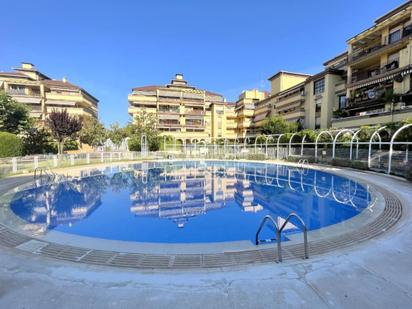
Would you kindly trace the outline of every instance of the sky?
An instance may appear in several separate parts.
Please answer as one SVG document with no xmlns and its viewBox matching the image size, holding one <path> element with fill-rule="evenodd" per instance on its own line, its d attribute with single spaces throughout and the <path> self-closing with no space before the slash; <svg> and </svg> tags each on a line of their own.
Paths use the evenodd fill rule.
<svg viewBox="0 0 412 309">
<path fill-rule="evenodd" d="M 153 0 L 149 1 L 130 0 L 102 1 L 82 0 L 22 0 L 16 1 L 0 0 L 2 15 L 0 22 L 1 33 L 0 46 L 0 71 L 9 71 L 24 61 L 33 63 L 41 72 L 54 79 L 65 77 L 71 82 L 82 87 L 99 99 L 99 118 L 106 125 L 116 122 L 123 124 L 129 121 L 127 96 L 133 87 L 149 85 L 165 85 L 178 73 L 183 73 L 186 80 L 192 85 L 222 94 L 229 101 L 235 101 L 242 90 L 255 88 L 270 90 L 268 78 L 280 70 L 285 70 L 312 74 L 322 71 L 322 63 L 346 50 L 346 40 L 373 25 L 374 20 L 406 1 L 402 0 L 245 0 Z"/>
</svg>

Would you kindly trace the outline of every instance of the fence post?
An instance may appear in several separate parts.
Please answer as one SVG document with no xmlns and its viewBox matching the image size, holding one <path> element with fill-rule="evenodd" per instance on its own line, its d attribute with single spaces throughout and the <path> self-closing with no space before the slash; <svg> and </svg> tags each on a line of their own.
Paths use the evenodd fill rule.
<svg viewBox="0 0 412 309">
<path fill-rule="evenodd" d="M 104 154 L 102 151 L 101 156 L 101 163 L 105 162 L 104 161 Z"/>
<path fill-rule="evenodd" d="M 35 156 L 34 159 L 34 169 L 38 168 L 38 156 Z"/>
<path fill-rule="evenodd" d="M 58 166 L 58 159 L 57 155 L 53 155 L 53 166 L 56 167 Z"/>
<path fill-rule="evenodd" d="M 110 153 L 110 162 L 112 162 L 113 157 L 113 153 L 111 151 Z"/>
<path fill-rule="evenodd" d="M 88 152 L 86 155 L 86 163 L 89 164 L 90 164 L 90 155 Z"/>
<path fill-rule="evenodd" d="M 73 167 L 74 164 L 74 155 L 70 155 L 70 162 Z"/>
<path fill-rule="evenodd" d="M 12 171 L 13 173 L 17 173 L 17 158 L 13 157 L 15 158 L 12 158 Z"/>
</svg>

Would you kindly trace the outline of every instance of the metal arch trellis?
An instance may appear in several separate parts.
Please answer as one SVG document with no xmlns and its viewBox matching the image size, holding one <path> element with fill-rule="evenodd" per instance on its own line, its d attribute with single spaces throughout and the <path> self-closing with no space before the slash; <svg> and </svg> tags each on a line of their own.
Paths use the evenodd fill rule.
<svg viewBox="0 0 412 309">
<path fill-rule="evenodd" d="M 367 129 L 362 127 L 356 131 L 355 132 L 352 136 L 350 143 L 350 160 L 352 160 L 353 156 L 353 143 L 355 140 L 356 138 L 356 159 L 358 159 L 359 145 L 359 140 L 358 136 L 360 132 L 364 129 Z"/>
<path fill-rule="evenodd" d="M 142 134 L 141 137 L 141 154 L 142 156 L 146 156 L 148 151 L 147 146 L 147 138 L 145 134 Z"/>
<path fill-rule="evenodd" d="M 368 154 L 368 166 L 369 170 L 371 167 L 371 158 L 372 148 L 372 144 L 376 136 L 377 137 L 379 138 L 379 146 L 381 150 L 381 146 L 382 140 L 380 134 L 380 132 L 387 129 L 387 127 L 385 126 L 381 126 L 383 127 L 380 127 L 376 130 L 375 130 L 371 136 L 369 141 Z"/>
<path fill-rule="evenodd" d="M 392 163 L 393 147 L 394 142 L 397 136 L 404 130 L 410 127 L 412 127 L 412 123 L 410 124 L 408 124 L 404 125 L 395 132 L 392 137 L 390 143 L 389 155 L 388 162 L 388 168 L 387 173 L 390 174 L 391 172 L 392 166 L 391 168 Z M 409 145 L 409 143 L 408 143 L 406 147 L 410 146 Z"/>
<path fill-rule="evenodd" d="M 354 133 L 353 130 L 349 129 L 341 129 L 335 136 L 333 140 L 332 151 L 332 158 L 335 158 L 336 148 L 336 144 L 338 137 L 346 133 L 351 133 L 352 137 Z"/>
<path fill-rule="evenodd" d="M 277 142 L 276 145 L 277 143 L 276 154 L 276 159 L 278 160 L 280 159 L 279 150 L 279 146 L 281 138 L 286 134 L 281 133 L 283 134 L 278 134 L 277 138 Z"/>
<path fill-rule="evenodd" d="M 299 133 L 296 132 L 292 134 L 289 140 L 288 151 L 288 156 L 292 156 L 291 150 L 292 146 L 292 141 L 295 136 L 299 136 Z M 306 133 L 301 139 L 301 150 L 300 155 L 303 156 L 303 144 L 306 138 Z"/>
<path fill-rule="evenodd" d="M 325 131 L 321 131 L 317 136 L 315 142 L 315 161 L 317 161 L 318 153 L 318 144 L 319 140 L 322 135 L 326 134 L 330 137 L 333 142 L 334 138 L 332 134 L 333 131 L 327 130 L 323 130 Z"/>
<path fill-rule="evenodd" d="M 269 140 L 273 140 L 273 135 L 269 135 L 265 137 L 265 157 L 268 157 L 268 142 Z"/>
</svg>

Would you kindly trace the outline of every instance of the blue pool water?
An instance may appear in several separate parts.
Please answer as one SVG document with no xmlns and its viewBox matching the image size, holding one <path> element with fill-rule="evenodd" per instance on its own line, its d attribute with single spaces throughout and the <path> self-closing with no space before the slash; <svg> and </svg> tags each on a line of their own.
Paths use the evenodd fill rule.
<svg viewBox="0 0 412 309">
<path fill-rule="evenodd" d="M 323 172 L 269 164 L 210 161 L 194 161 L 196 162 L 150 163 L 130 165 L 125 168 L 115 167 L 85 172 L 84 177 L 66 182 L 48 184 L 17 193 L 10 206 L 15 214 L 40 230 L 54 230 L 78 235 L 108 239 L 144 242 L 182 243 L 215 242 L 245 240 L 254 241 L 256 231 L 263 217 L 269 214 L 281 223 L 292 212 L 298 213 L 306 224 L 309 230 L 314 230 L 344 221 L 358 214 L 366 208 L 370 201 L 370 194 L 364 186 L 349 179 Z M 285 240 L 288 234 L 300 232 L 298 223 L 292 220 L 286 229 Z M 274 238 L 273 230 L 266 226 L 262 234 L 262 238 Z"/>
</svg>

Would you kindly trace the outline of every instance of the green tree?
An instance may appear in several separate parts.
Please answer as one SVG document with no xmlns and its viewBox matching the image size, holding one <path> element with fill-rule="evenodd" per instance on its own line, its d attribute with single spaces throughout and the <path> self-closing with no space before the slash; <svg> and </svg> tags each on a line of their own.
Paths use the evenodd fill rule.
<svg viewBox="0 0 412 309">
<path fill-rule="evenodd" d="M 26 155 L 36 154 L 55 153 L 56 149 L 52 142 L 52 138 L 49 131 L 44 128 L 38 128 L 34 127 L 26 130 L 22 138 L 23 142 L 23 154 Z"/>
<path fill-rule="evenodd" d="M 0 132 L 0 157 L 10 157 L 21 156 L 22 154 L 22 142 L 20 138 L 16 135 L 8 132 Z"/>
<path fill-rule="evenodd" d="M 53 110 L 49 115 L 48 120 L 47 118 L 47 123 L 51 131 L 51 134 L 58 144 L 58 153 L 62 155 L 64 148 L 63 150 L 64 143 L 67 139 L 71 138 L 72 139 L 76 137 L 77 133 L 81 130 L 82 126 L 81 120 L 77 117 L 69 115 L 65 109 L 60 111 Z"/>
<path fill-rule="evenodd" d="M 147 113 L 145 110 L 135 116 L 133 123 L 129 123 L 124 130 L 127 132 L 127 136 L 130 137 L 129 144 L 129 150 L 140 150 L 141 137 L 144 133 L 147 139 L 148 145 L 150 151 L 156 151 L 160 149 L 161 139 L 159 132 L 157 128 L 157 120 L 155 115 L 151 113 Z"/>
<path fill-rule="evenodd" d="M 0 91 L 0 131 L 4 131 L 16 134 L 20 133 L 32 125 L 29 115 L 29 110 L 27 106 L 16 101 L 12 97 L 5 93 L 6 92 Z"/>
<path fill-rule="evenodd" d="M 262 133 L 267 135 L 274 134 L 280 134 L 297 132 L 300 128 L 298 123 L 295 122 L 291 123 L 288 122 L 281 117 L 279 116 L 271 116 L 266 122 L 263 126 L 262 129 Z"/>
<path fill-rule="evenodd" d="M 112 124 L 111 123 L 110 127 L 107 132 L 107 137 L 110 138 L 113 143 L 118 146 L 121 144 L 123 139 L 127 137 L 130 137 L 126 129 L 121 127 L 118 122 L 116 122 Z"/>
<path fill-rule="evenodd" d="M 84 117 L 82 120 L 82 128 L 79 134 L 79 138 L 81 143 L 85 143 L 93 147 L 101 146 L 104 142 L 107 136 L 106 130 L 103 124 L 96 119 L 92 117 Z"/>
</svg>

